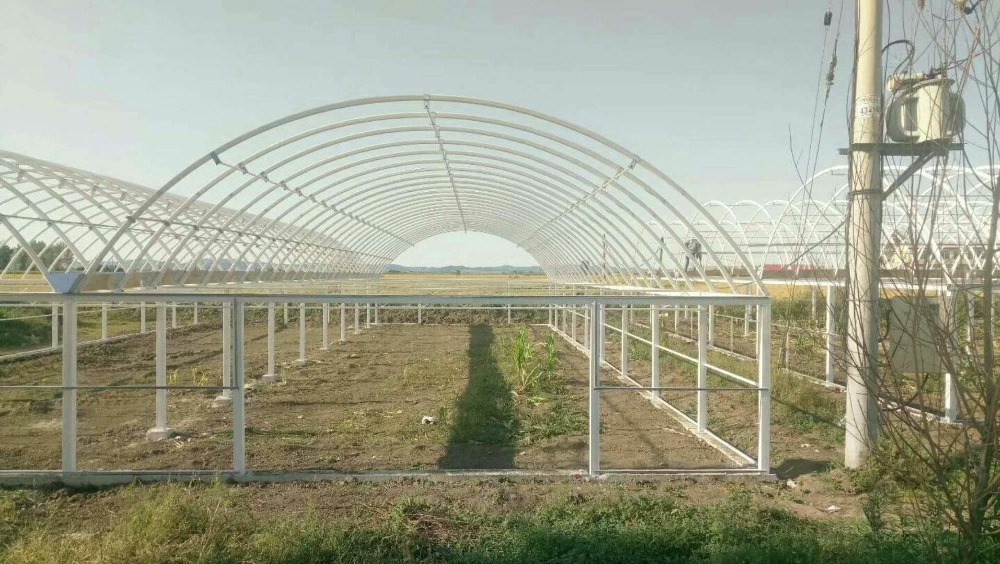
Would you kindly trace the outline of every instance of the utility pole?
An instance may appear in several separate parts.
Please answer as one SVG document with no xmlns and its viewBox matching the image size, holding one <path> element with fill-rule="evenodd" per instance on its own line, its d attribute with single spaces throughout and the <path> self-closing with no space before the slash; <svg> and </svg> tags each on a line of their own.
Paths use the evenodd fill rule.
<svg viewBox="0 0 1000 564">
<path fill-rule="evenodd" d="M 864 462 L 870 447 L 878 435 L 879 417 L 877 401 L 878 379 L 878 308 L 880 283 L 879 260 L 882 202 L 883 85 L 881 56 L 882 42 L 882 0 L 856 0 L 857 31 L 855 76 L 850 155 L 849 216 L 847 247 L 848 286 L 847 291 L 847 388 L 845 462 L 846 468 L 859 468 Z"/>
</svg>

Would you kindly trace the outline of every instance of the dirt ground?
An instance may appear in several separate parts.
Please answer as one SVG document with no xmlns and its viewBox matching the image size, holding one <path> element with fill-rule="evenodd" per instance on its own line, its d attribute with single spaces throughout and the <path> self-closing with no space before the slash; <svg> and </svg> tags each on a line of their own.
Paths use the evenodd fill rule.
<svg viewBox="0 0 1000 564">
<path fill-rule="evenodd" d="M 488 353 L 497 339 L 510 338 L 514 327 L 475 325 L 379 325 L 348 336 L 348 343 L 332 343 L 329 351 L 319 351 L 319 327 L 310 326 L 307 363 L 297 364 L 298 334 L 295 322 L 276 334 L 280 381 L 265 385 L 256 380 L 266 369 L 266 337 L 262 325 L 248 329 L 246 373 L 254 385 L 246 397 L 247 461 L 250 470 L 343 470 L 524 468 L 573 470 L 587 467 L 586 431 L 533 441 L 530 445 L 454 442 L 461 400 L 476 378 L 504 376 L 498 368 L 478 366 L 482 362 L 500 364 Z M 144 432 L 154 424 L 154 393 L 150 390 L 79 391 L 78 467 L 85 470 L 152 469 L 224 469 L 231 466 L 231 407 L 215 403 L 217 390 L 171 391 L 168 397 L 168 425 L 178 433 L 172 440 L 147 442 Z M 634 393 L 618 393 L 602 398 L 602 467 L 610 468 L 721 468 L 733 463 L 685 432 L 681 426 Z M 59 467 L 61 399 L 57 390 L 8 392 L 0 410 L 3 432 L 0 463 L 6 469 L 51 469 Z M 134 385 L 154 383 L 152 335 L 145 335 L 114 343 L 89 347 L 79 352 L 80 385 Z M 221 383 L 221 337 L 217 327 L 208 324 L 171 331 L 168 344 L 168 372 L 171 386 L 207 386 Z M 58 355 L 0 364 L 0 377 L 7 384 L 59 384 L 61 371 Z M 583 355 L 560 341 L 561 362 L 573 408 L 587 412 L 587 361 Z M 439 425 L 421 425 L 423 416 L 437 417 Z M 542 340 L 546 330 L 534 327 L 535 339 Z"/>
</svg>

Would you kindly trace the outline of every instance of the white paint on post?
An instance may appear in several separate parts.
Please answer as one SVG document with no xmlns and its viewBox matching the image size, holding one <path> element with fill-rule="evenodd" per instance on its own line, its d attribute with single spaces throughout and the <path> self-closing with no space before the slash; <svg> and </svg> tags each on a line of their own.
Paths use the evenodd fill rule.
<svg viewBox="0 0 1000 564">
<path fill-rule="evenodd" d="M 651 304 L 650 309 L 651 343 L 651 387 L 657 388 L 661 387 L 660 380 L 660 320 L 659 307 Z M 653 391 L 652 394 L 654 398 L 660 397 L 660 391 Z"/>
<path fill-rule="evenodd" d="M 600 326 L 602 326 L 603 306 L 595 302 L 590 305 L 590 315 L 597 321 L 591 324 L 591 330 L 587 335 L 587 339 L 591 353 L 589 357 L 589 440 L 588 471 L 590 476 L 596 476 L 600 471 L 600 393 L 597 389 L 600 381 L 600 350 L 602 346 Z"/>
<path fill-rule="evenodd" d="M 192 311 L 193 319 L 193 325 L 198 325 L 199 323 L 199 305 L 196 301 L 193 305 Z"/>
<path fill-rule="evenodd" d="M 245 303 L 234 299 L 234 310 L 232 331 L 233 336 L 232 357 L 231 361 L 234 368 L 233 413 L 233 464 L 234 472 L 241 474 L 246 472 L 245 449 L 245 396 L 244 392 L 245 384 L 245 340 L 244 331 Z"/>
<path fill-rule="evenodd" d="M 630 313 L 628 306 L 622 306 L 622 311 L 621 319 L 622 323 L 621 330 L 621 363 L 620 367 L 622 375 L 627 377 L 629 368 L 629 343 L 628 336 Z"/>
<path fill-rule="evenodd" d="M 577 323 L 577 314 L 574 308 L 571 313 L 571 317 L 572 321 L 571 326 L 571 337 L 574 343 L 578 342 L 577 341 L 577 329 L 576 331 Z"/>
<path fill-rule="evenodd" d="M 818 306 L 818 293 L 817 289 L 814 285 L 811 289 L 811 320 L 815 322 L 817 318 Z"/>
<path fill-rule="evenodd" d="M 708 361 L 708 311 L 706 306 L 698 306 L 698 355 L 697 378 L 697 431 L 703 433 L 707 431 L 708 391 L 707 367 Z"/>
<path fill-rule="evenodd" d="M 146 302 L 140 302 L 139 310 L 140 316 L 140 333 L 145 334 L 147 331 L 147 319 Z"/>
<path fill-rule="evenodd" d="M 353 331 L 355 335 L 360 334 L 360 308 L 358 303 L 354 303 L 354 324 Z"/>
<path fill-rule="evenodd" d="M 422 316 L 422 304 L 417 304 L 417 321 L 418 325 L 423 323 Z"/>
<path fill-rule="evenodd" d="M 507 304 L 506 308 L 507 318 L 507 325 L 511 325 L 512 323 L 512 312 L 511 305 Z"/>
<path fill-rule="evenodd" d="M 347 325 L 346 316 L 346 304 L 341 303 L 339 309 L 340 334 L 339 343 L 346 343 L 346 329 Z"/>
<path fill-rule="evenodd" d="M 59 345 L 59 334 L 60 330 L 59 321 L 59 305 L 54 303 L 51 306 L 51 319 L 50 323 L 51 329 L 51 347 L 56 349 Z"/>
<path fill-rule="evenodd" d="M 275 339 L 276 311 L 274 302 L 267 303 L 267 370 L 261 379 L 265 382 L 272 382 L 277 380 L 275 350 Z"/>
<path fill-rule="evenodd" d="M 372 317 L 371 304 L 369 301 L 366 305 L 366 313 L 365 328 L 367 329 L 371 328 Z"/>
<path fill-rule="evenodd" d="M 715 331 L 715 313 L 713 305 L 708 305 L 708 346 L 711 347 L 714 345 Z"/>
<path fill-rule="evenodd" d="M 322 305 L 322 342 L 320 350 L 325 351 L 329 350 L 329 332 L 330 310 L 330 304 L 325 301 Z"/>
<path fill-rule="evenodd" d="M 958 394 L 957 385 L 954 376 L 947 371 L 944 375 L 944 417 L 946 422 L 950 423 L 954 423 L 958 422 L 959 410 Z"/>
<path fill-rule="evenodd" d="M 770 472 L 770 447 L 771 395 L 771 351 L 768 337 L 771 327 L 771 310 L 769 305 L 758 306 L 758 334 L 757 338 L 758 360 L 758 433 L 758 446 L 757 467 L 760 472 Z"/>
<path fill-rule="evenodd" d="M 177 303 L 173 303 L 171 309 L 171 328 L 175 329 L 178 327 L 177 314 Z"/>
<path fill-rule="evenodd" d="M 167 333 L 166 304 L 161 302 L 156 304 L 155 335 L 155 384 L 157 388 L 155 392 L 155 425 L 147 431 L 146 436 L 147 440 L 158 441 L 170 438 L 172 431 L 167 425 L 167 364 L 166 359 Z"/>
<path fill-rule="evenodd" d="M 228 403 L 232 401 L 232 367 L 233 353 L 232 308 L 231 303 L 227 302 L 222 304 L 222 328 L 223 332 L 222 341 L 222 383 L 223 389 L 220 395 L 217 396 L 214 403 L 220 405 Z"/>
<path fill-rule="evenodd" d="M 835 357 L 834 352 L 835 340 L 834 336 L 835 328 L 834 295 L 834 286 L 831 284 L 826 286 L 825 329 L 825 381 L 832 383 L 834 380 L 834 363 Z"/>
<path fill-rule="evenodd" d="M 76 472 L 77 407 L 77 303 L 68 298 L 63 305 L 62 386 L 62 411 L 61 464 L 63 472 Z"/>
<path fill-rule="evenodd" d="M 378 324 L 379 326 L 379 312 L 380 308 L 378 303 L 373 304 L 374 316 L 373 324 L 377 326 Z"/>
<path fill-rule="evenodd" d="M 298 363 L 306 363 L 306 307 L 305 303 L 300 303 L 299 312 L 299 356 L 297 360 Z"/>
</svg>

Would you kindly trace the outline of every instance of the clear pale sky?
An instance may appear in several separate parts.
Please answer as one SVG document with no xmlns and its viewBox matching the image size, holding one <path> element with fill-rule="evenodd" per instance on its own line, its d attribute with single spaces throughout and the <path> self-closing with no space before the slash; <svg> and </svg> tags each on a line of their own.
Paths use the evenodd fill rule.
<svg viewBox="0 0 1000 564">
<path fill-rule="evenodd" d="M 585 0 L 474 2 L 291 1 L 150 1 L 106 2 L 6 0 L 0 44 L 4 71 L 0 86 L 0 148 L 156 187 L 208 150 L 260 124 L 306 108 L 347 99 L 399 93 L 452 94 L 493 99 L 545 112 L 593 129 L 643 156 L 706 201 L 786 198 L 798 184 L 789 151 L 789 127 L 796 152 L 806 152 L 818 79 L 825 72 L 823 15 L 828 2 L 718 0 L 713 2 Z M 399 258 L 402 264 L 534 264 L 526 253 L 491 236 L 445 235 L 422 243 Z M 845 100 L 853 27 L 850 6 L 844 13 L 838 72 L 819 161 L 820 168 L 842 162 L 835 149 L 845 144 Z"/>
</svg>

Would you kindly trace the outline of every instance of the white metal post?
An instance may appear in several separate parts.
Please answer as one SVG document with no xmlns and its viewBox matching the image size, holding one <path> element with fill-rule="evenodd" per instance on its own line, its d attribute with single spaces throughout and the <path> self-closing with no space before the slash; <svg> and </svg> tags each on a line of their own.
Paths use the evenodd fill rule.
<svg viewBox="0 0 1000 564">
<path fill-rule="evenodd" d="M 54 302 L 51 306 L 51 319 L 50 323 L 51 327 L 51 347 L 56 349 L 59 345 L 59 334 L 60 330 L 59 321 L 59 305 Z"/>
<path fill-rule="evenodd" d="M 244 329 L 245 305 L 242 301 L 234 300 L 232 305 L 226 305 L 234 309 L 232 333 L 233 339 L 231 350 L 232 354 L 231 362 L 234 367 L 232 396 L 233 414 L 233 463 L 234 472 L 241 474 L 246 472 L 245 447 L 245 396 L 244 392 L 245 384 L 245 340 Z"/>
<path fill-rule="evenodd" d="M 715 329 L 715 314 L 713 305 L 708 305 L 708 339 L 707 343 L 710 348 L 714 345 Z"/>
<path fill-rule="evenodd" d="M 325 351 L 329 350 L 329 332 L 330 310 L 330 304 L 325 302 L 322 305 L 322 342 L 320 350 Z"/>
<path fill-rule="evenodd" d="M 261 380 L 265 382 L 272 382 L 277 380 L 276 368 L 275 341 L 275 336 L 276 314 L 274 301 L 267 304 L 267 369 Z"/>
<path fill-rule="evenodd" d="M 223 334 L 222 339 L 223 343 L 222 354 L 222 381 L 223 391 L 215 398 L 215 403 L 220 404 L 232 401 L 232 371 L 233 349 L 233 337 L 232 306 L 230 302 L 224 302 L 222 305 L 222 324 Z"/>
<path fill-rule="evenodd" d="M 629 349 L 628 334 L 630 314 L 628 306 L 622 306 L 621 313 L 621 319 L 622 323 L 621 328 L 621 372 L 622 376 L 627 377 L 629 368 Z"/>
<path fill-rule="evenodd" d="M 423 323 L 422 316 L 422 304 L 417 304 L 417 321 L 418 325 Z"/>
<path fill-rule="evenodd" d="M 697 393 L 697 430 L 702 433 L 707 430 L 708 392 L 707 368 L 708 358 L 708 310 L 706 306 L 698 306 L 697 310 L 698 324 L 698 342 Z"/>
<path fill-rule="evenodd" d="M 957 305 L 954 294 L 948 289 L 939 290 L 940 300 L 939 312 L 944 333 L 949 336 L 957 332 Z M 959 398 L 956 380 L 951 372 L 946 370 L 944 377 L 944 412 L 945 422 L 954 423 L 958 421 L 959 413 Z M 945 367 L 949 366 L 954 360 L 951 346 L 946 346 L 943 352 L 947 358 L 944 363 Z"/>
<path fill-rule="evenodd" d="M 770 304 L 758 306 L 758 332 L 757 336 L 758 362 L 758 385 L 759 389 L 758 406 L 758 446 L 757 467 L 759 471 L 766 472 L 770 470 L 770 440 L 771 404 L 771 352 L 769 340 L 771 320 L 771 313 Z"/>
<path fill-rule="evenodd" d="M 834 337 L 835 327 L 834 296 L 834 289 L 832 284 L 826 286 L 825 329 L 825 380 L 832 383 L 834 380 L 834 362 L 835 358 L 834 351 L 835 341 Z"/>
<path fill-rule="evenodd" d="M 748 337 L 750 334 L 750 318 L 751 306 L 747 305 L 744 309 L 743 332 L 743 337 Z"/>
<path fill-rule="evenodd" d="M 339 343 L 346 343 L 346 304 L 341 303 L 339 308 L 340 336 Z"/>
<path fill-rule="evenodd" d="M 101 304 L 101 340 L 106 341 L 109 335 L 108 326 L 108 304 Z"/>
<path fill-rule="evenodd" d="M 946 422 L 950 423 L 954 423 L 958 421 L 959 405 L 957 384 L 955 378 L 949 371 L 944 374 L 944 417 Z"/>
<path fill-rule="evenodd" d="M 354 303 L 354 326 L 353 331 L 355 335 L 360 334 L 360 308 L 358 303 Z"/>
<path fill-rule="evenodd" d="M 63 473 L 76 471 L 77 410 L 77 303 L 71 299 L 67 299 L 63 302 L 62 375 L 62 447 L 61 460 Z"/>
<path fill-rule="evenodd" d="M 379 312 L 380 308 L 378 303 L 374 303 L 373 306 L 374 314 L 373 312 L 374 317 L 373 322 L 374 325 L 379 325 Z"/>
<path fill-rule="evenodd" d="M 155 384 L 157 388 L 155 392 L 155 423 L 153 428 L 147 430 L 146 439 L 156 441 L 170 438 L 172 432 L 167 426 L 167 356 L 166 352 L 167 340 L 167 320 L 165 303 L 159 302 L 156 306 L 155 331 Z"/>
<path fill-rule="evenodd" d="M 590 306 L 590 316 L 596 320 L 591 325 L 591 330 L 587 335 L 591 352 L 589 359 L 589 445 L 588 468 L 590 476 L 596 476 L 600 470 L 600 393 L 598 388 L 600 381 L 600 371 L 601 365 L 599 352 L 602 346 L 600 328 L 603 324 L 601 318 L 603 314 L 603 306 L 595 301 Z"/>
<path fill-rule="evenodd" d="M 192 311 L 193 319 L 193 325 L 198 325 L 199 323 L 199 304 L 200 303 L 196 302 L 193 305 Z"/>
<path fill-rule="evenodd" d="M 660 388 L 660 317 L 659 306 L 651 305 L 650 310 L 651 342 L 652 342 L 651 351 L 651 387 L 656 388 Z M 653 398 L 660 397 L 660 391 L 652 391 Z"/>
<path fill-rule="evenodd" d="M 366 306 L 366 310 L 365 329 L 371 329 L 372 314 L 371 307 L 371 303 L 367 301 Z"/>
<path fill-rule="evenodd" d="M 817 287 L 813 286 L 811 288 L 811 320 L 815 322 L 817 318 L 818 304 L 818 294 Z"/>
<path fill-rule="evenodd" d="M 298 363 L 306 363 L 306 308 L 305 303 L 300 303 L 299 312 L 299 356 L 297 360 Z"/>
<path fill-rule="evenodd" d="M 140 333 L 145 334 L 147 331 L 147 319 L 146 302 L 140 302 L 139 310 L 140 316 Z"/>
<path fill-rule="evenodd" d="M 507 318 L 507 325 L 511 325 L 512 323 L 512 314 L 511 305 L 507 304 L 506 308 Z"/>
<path fill-rule="evenodd" d="M 571 312 L 571 317 L 572 321 L 571 326 L 571 337 L 574 343 L 578 342 L 577 341 L 577 331 L 576 329 L 577 325 L 576 320 L 577 313 L 574 307 Z"/>
<path fill-rule="evenodd" d="M 284 325 L 288 326 L 289 320 L 289 303 L 284 301 L 283 306 L 283 319 Z"/>
<path fill-rule="evenodd" d="M 171 307 L 171 328 L 175 329 L 178 327 L 177 314 L 177 304 L 173 303 Z"/>
</svg>

